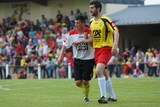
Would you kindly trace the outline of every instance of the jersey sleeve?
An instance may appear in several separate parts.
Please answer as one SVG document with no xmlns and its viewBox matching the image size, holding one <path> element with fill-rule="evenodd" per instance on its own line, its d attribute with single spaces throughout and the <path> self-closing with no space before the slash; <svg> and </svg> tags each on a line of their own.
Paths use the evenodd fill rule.
<svg viewBox="0 0 160 107">
<path fill-rule="evenodd" d="M 90 38 L 90 34 L 91 32 L 90 28 L 86 27 L 85 29 L 85 33 L 89 34 L 87 35 L 88 36 L 84 38 Z"/>
<path fill-rule="evenodd" d="M 108 17 L 107 16 L 107 20 L 108 20 L 106 24 L 110 31 L 118 30 L 118 29 L 113 21 Z"/>
<path fill-rule="evenodd" d="M 70 48 L 71 47 L 73 42 L 71 36 L 68 34 L 67 38 L 64 39 L 63 44 L 66 48 Z"/>
</svg>

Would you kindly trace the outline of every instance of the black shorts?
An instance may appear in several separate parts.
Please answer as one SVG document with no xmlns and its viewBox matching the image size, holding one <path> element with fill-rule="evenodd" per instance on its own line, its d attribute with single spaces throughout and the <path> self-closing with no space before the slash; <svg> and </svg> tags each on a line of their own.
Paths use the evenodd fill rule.
<svg viewBox="0 0 160 107">
<path fill-rule="evenodd" d="M 95 64 L 95 60 L 94 59 L 86 60 L 74 59 L 74 74 L 75 80 L 91 80 L 91 79 L 93 75 L 93 68 Z"/>
</svg>

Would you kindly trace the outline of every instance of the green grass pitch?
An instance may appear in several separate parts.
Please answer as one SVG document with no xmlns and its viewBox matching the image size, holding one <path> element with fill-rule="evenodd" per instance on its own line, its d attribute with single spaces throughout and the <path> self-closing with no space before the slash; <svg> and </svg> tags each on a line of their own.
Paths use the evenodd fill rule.
<svg viewBox="0 0 160 107">
<path fill-rule="evenodd" d="M 48 79 L 36 80 L 38 79 L 30 80 L 0 80 L 0 107 L 160 107 L 160 78 L 111 78 L 112 82 L 118 101 L 115 103 L 111 102 L 107 104 L 100 104 L 96 101 L 100 98 L 100 94 L 97 79 L 93 78 L 90 82 L 91 86 L 90 93 L 90 102 L 88 103 L 84 103 L 82 102 L 83 98 L 82 89 L 79 88 L 75 86 L 74 81 L 73 79 Z"/>
</svg>

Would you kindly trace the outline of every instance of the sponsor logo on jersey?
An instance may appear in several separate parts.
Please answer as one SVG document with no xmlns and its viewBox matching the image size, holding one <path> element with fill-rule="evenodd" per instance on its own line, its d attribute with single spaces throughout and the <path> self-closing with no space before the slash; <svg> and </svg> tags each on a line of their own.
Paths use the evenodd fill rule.
<svg viewBox="0 0 160 107">
<path fill-rule="evenodd" d="M 80 36 L 77 38 L 84 38 L 84 36 Z"/>
<path fill-rule="evenodd" d="M 95 30 L 93 31 L 94 37 L 95 38 L 100 38 L 101 36 L 101 30 Z"/>
<path fill-rule="evenodd" d="M 88 44 L 86 43 L 82 43 L 80 44 L 79 44 L 75 46 L 78 52 L 79 51 L 83 51 L 88 50 Z"/>
</svg>

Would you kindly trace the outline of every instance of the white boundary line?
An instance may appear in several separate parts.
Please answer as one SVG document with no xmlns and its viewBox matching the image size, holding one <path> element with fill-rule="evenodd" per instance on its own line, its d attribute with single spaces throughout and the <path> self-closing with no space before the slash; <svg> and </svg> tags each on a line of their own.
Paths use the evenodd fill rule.
<svg viewBox="0 0 160 107">
<path fill-rule="evenodd" d="M 25 83 L 16 83 L 14 84 L 7 84 L 2 86 L 1 84 L 0 89 L 1 90 L 12 90 L 8 88 L 2 88 L 6 86 L 11 86 L 16 85 L 23 84 Z"/>
<path fill-rule="evenodd" d="M 8 88 L 2 88 L 4 87 L 0 86 L 0 90 L 12 90 Z"/>
</svg>

